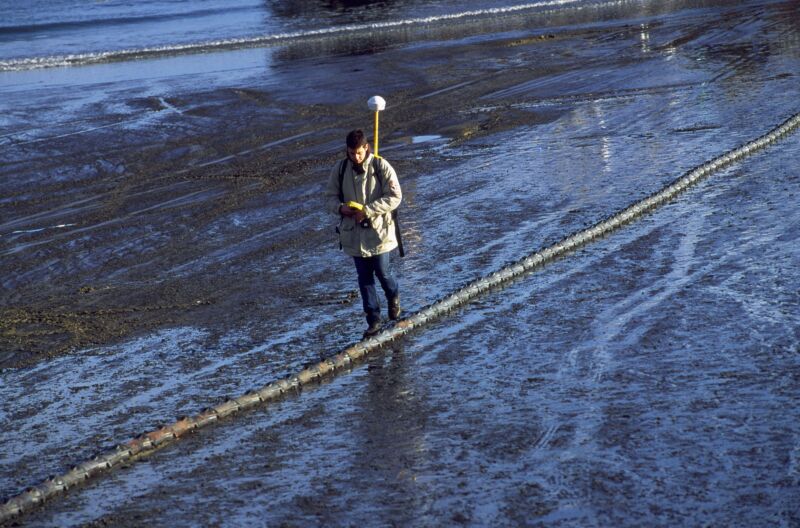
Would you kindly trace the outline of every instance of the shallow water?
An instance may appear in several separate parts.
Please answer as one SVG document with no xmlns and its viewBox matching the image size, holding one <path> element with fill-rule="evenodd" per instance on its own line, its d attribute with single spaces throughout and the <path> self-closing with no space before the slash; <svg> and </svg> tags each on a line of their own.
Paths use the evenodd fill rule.
<svg viewBox="0 0 800 528">
<path fill-rule="evenodd" d="M 188 0 L 177 4 L 160 0 L 144 0 L 135 4 L 111 1 L 91 3 L 63 0 L 43 2 L 35 1 L 23 7 L 7 0 L 0 3 L 4 17 L 0 30 L 0 72 L 28 71 L 34 69 L 108 62 L 185 53 L 205 52 L 281 42 L 355 32 L 371 34 L 375 31 L 408 26 L 511 13 L 539 11 L 553 7 L 591 8 L 594 3 L 583 0 L 551 0 L 524 3 L 505 0 L 487 5 L 479 1 L 417 1 L 328 3 L 316 0 L 289 2 L 242 0 L 223 2 L 216 0 Z"/>
<path fill-rule="evenodd" d="M 343 376 L 268 409 L 242 415 L 57 499 L 26 520 L 36 525 L 59 526 L 90 522 L 240 525 L 244 523 L 411 524 L 703 525 L 791 525 L 800 519 L 797 400 L 800 389 L 800 290 L 796 162 L 800 141 L 794 136 L 704 182 L 654 214 L 444 318 Z M 638 10 L 618 23 L 604 19 L 536 47 L 499 45 L 525 33 L 446 39 L 425 50 L 428 83 L 386 112 L 413 116 L 381 141 L 392 162 L 409 170 L 403 173 L 408 257 L 395 261 L 407 310 L 414 311 L 476 278 L 613 213 L 663 186 L 694 166 L 759 135 L 795 112 L 798 48 L 795 2 L 690 10 L 642 19 Z M 168 324 L 149 333 L 2 372 L 0 419 L 4 449 L 0 475 L 0 495 L 11 495 L 111 444 L 292 372 L 349 344 L 361 329 L 351 270 L 330 241 L 330 223 L 312 203 L 319 184 L 308 179 L 253 202 L 246 199 L 253 181 L 231 188 L 215 180 L 144 182 L 118 202 L 78 197 L 67 206 L 2 219 L 4 257 L 18 259 L 19 269 L 2 280 L 12 303 L 32 297 L 30 286 L 87 277 L 98 290 L 155 282 L 172 288 L 170 280 L 209 281 L 221 274 L 239 276 L 251 303 L 239 307 L 244 321 L 232 326 Z M 453 107 L 476 122 L 502 107 L 504 120 L 532 120 L 452 143 L 407 141 L 410 137 L 456 136 L 416 118 L 422 103 L 468 86 L 483 87 Z M 165 118 L 137 125 L 121 140 L 169 138 L 207 126 L 168 108 L 207 107 L 175 83 Z M 200 145 L 190 164 L 224 167 L 239 160 L 238 154 L 274 139 L 228 149 Z M 302 77 L 304 62 L 279 69 L 279 76 L 307 94 L 324 81 L 324 73 Z M 361 56 L 323 55 L 313 58 L 323 72 L 364 66 Z M 237 192 L 248 206 L 226 206 L 199 229 L 188 219 Z M 506 69 L 487 66 L 499 60 L 538 68 L 535 75 L 488 81 Z M 20 192 L 42 175 L 20 149 L 21 181 L 2 184 Z M 420 44 L 374 53 L 366 64 L 415 56 Z M 111 214 L 77 225 L 26 234 L 33 226 L 59 226 L 113 207 Z M 203 250 L 167 259 L 164 247 L 179 242 Z M 307 152 L 330 153 L 329 138 L 302 146 Z M 435 70 L 439 59 L 452 71 L 475 69 L 467 78 Z M 113 164 L 92 169 L 89 179 L 116 171 Z M 286 95 L 277 84 L 264 89 L 278 99 Z M 73 182 L 82 173 L 65 169 L 64 177 Z M 392 87 L 414 84 L 399 74 Z M 281 107 L 258 99 L 268 113 Z M 187 305 L 215 300 L 186 297 Z"/>
</svg>

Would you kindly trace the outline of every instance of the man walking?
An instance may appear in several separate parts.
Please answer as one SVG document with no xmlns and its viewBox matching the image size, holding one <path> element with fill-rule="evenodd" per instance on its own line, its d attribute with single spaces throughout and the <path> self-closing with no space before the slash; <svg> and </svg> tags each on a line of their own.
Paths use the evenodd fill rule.
<svg viewBox="0 0 800 528">
<path fill-rule="evenodd" d="M 380 303 L 375 283 L 377 277 L 387 300 L 389 318 L 395 320 L 399 317 L 401 309 L 397 281 L 389 272 L 390 253 L 398 244 L 392 212 L 398 207 L 402 199 L 401 188 L 395 171 L 386 160 L 372 155 L 363 130 L 353 130 L 346 137 L 347 157 L 332 168 L 326 191 L 329 211 L 342 217 L 338 228 L 341 248 L 354 259 L 363 306 L 368 326 L 363 336 L 368 337 L 379 333 L 381 326 Z"/>
</svg>

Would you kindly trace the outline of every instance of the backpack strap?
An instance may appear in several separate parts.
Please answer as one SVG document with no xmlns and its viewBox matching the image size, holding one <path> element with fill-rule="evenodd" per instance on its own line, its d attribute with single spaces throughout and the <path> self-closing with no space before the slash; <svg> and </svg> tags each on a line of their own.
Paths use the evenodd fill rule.
<svg viewBox="0 0 800 528">
<path fill-rule="evenodd" d="M 391 211 L 391 217 L 392 217 L 395 229 L 395 233 L 398 244 L 398 252 L 401 257 L 405 256 L 404 244 L 403 243 L 400 226 L 398 215 L 398 210 L 397 208 Z M 373 168 L 373 172 L 382 187 L 382 177 L 383 175 L 380 164 L 378 161 L 378 156 L 373 156 L 372 164 Z"/>
<path fill-rule="evenodd" d="M 339 199 L 340 203 L 344 203 L 343 183 L 344 175 L 346 168 L 348 159 L 346 158 L 340 162 L 339 176 L 338 180 L 339 186 Z"/>
<path fill-rule="evenodd" d="M 378 177 L 378 181 L 382 183 L 380 177 L 382 174 L 380 165 L 378 162 L 378 156 L 374 155 L 373 156 L 372 165 L 373 169 L 373 173 Z"/>
</svg>

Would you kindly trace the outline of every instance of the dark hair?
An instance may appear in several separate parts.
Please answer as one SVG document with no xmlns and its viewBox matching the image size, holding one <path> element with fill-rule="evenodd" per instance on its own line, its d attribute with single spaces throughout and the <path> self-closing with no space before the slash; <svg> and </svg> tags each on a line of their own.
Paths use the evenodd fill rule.
<svg viewBox="0 0 800 528">
<path fill-rule="evenodd" d="M 366 137 L 361 129 L 356 129 L 349 132 L 346 139 L 346 143 L 348 148 L 355 149 L 360 147 L 368 143 Z"/>
</svg>

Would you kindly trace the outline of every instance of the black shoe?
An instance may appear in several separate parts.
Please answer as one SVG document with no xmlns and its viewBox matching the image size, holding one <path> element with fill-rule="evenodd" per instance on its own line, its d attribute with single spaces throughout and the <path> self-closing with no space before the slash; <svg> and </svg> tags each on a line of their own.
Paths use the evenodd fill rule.
<svg viewBox="0 0 800 528">
<path fill-rule="evenodd" d="M 380 320 L 369 323 L 369 327 L 364 331 L 363 336 L 365 338 L 371 337 L 377 335 L 381 330 L 381 323 Z"/>
<path fill-rule="evenodd" d="M 399 295 L 389 300 L 388 315 L 391 320 L 397 320 L 401 313 L 400 301 Z"/>
</svg>

